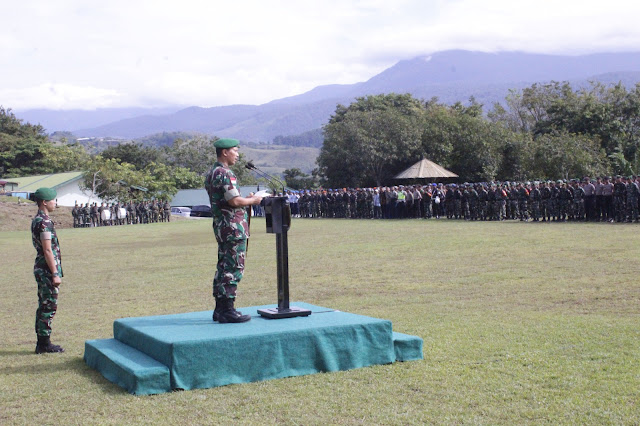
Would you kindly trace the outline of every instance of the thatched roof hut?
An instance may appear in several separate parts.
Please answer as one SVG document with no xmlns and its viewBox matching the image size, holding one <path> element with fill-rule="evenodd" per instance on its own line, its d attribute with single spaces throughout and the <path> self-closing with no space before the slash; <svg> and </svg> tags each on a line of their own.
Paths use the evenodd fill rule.
<svg viewBox="0 0 640 426">
<path fill-rule="evenodd" d="M 432 180 L 456 178 L 458 177 L 458 175 L 431 161 L 424 158 L 422 159 L 395 176 L 394 179 L 425 179 Z"/>
</svg>

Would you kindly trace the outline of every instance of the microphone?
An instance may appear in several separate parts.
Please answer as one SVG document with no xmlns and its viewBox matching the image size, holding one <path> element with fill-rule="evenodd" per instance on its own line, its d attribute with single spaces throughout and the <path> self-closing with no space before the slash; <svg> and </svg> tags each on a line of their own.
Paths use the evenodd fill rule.
<svg viewBox="0 0 640 426">
<path fill-rule="evenodd" d="M 250 160 L 244 165 L 248 169 L 254 171 L 259 175 L 264 178 L 276 187 L 282 186 L 282 192 L 284 196 L 285 190 L 286 185 L 282 180 L 263 171 L 254 165 L 252 160 Z"/>
</svg>

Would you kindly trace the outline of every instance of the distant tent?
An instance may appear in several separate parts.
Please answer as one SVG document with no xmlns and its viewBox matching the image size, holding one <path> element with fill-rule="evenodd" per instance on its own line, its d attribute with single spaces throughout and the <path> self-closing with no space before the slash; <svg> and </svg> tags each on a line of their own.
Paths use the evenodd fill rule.
<svg viewBox="0 0 640 426">
<path fill-rule="evenodd" d="M 432 179 L 453 178 L 457 178 L 458 175 L 423 157 L 422 159 L 405 170 L 394 177 L 394 179 Z"/>
</svg>

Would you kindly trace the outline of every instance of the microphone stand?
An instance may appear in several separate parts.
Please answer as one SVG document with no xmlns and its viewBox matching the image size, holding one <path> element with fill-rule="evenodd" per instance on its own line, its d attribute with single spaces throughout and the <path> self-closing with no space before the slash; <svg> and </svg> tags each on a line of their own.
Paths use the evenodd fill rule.
<svg viewBox="0 0 640 426">
<path fill-rule="evenodd" d="M 289 206 L 288 199 L 285 195 L 285 184 L 281 180 L 270 175 L 255 167 L 250 160 L 245 167 L 256 172 L 273 184 L 274 182 L 282 185 L 283 193 L 283 197 L 268 197 L 263 199 L 265 210 L 265 214 L 267 233 L 276 233 L 277 267 L 277 278 L 278 308 L 259 309 L 258 313 L 265 318 L 274 319 L 288 318 L 302 316 L 308 316 L 312 313 L 310 310 L 292 306 L 289 305 L 289 281 L 288 258 L 288 247 L 287 232 L 291 225 L 291 211 Z"/>
<path fill-rule="evenodd" d="M 250 160 L 245 166 L 248 169 L 255 172 L 276 187 L 281 186 L 283 195 L 284 195 L 286 186 L 284 182 L 278 178 L 268 174 L 255 166 Z"/>
</svg>

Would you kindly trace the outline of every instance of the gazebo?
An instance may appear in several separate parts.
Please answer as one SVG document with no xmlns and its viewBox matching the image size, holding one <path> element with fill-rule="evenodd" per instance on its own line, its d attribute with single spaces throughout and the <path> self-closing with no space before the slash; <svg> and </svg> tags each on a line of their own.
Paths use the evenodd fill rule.
<svg viewBox="0 0 640 426">
<path fill-rule="evenodd" d="M 394 179 L 403 180 L 427 180 L 434 181 L 442 179 L 450 179 L 457 178 L 458 175 L 431 161 L 423 157 L 422 159 L 395 176 Z"/>
</svg>

